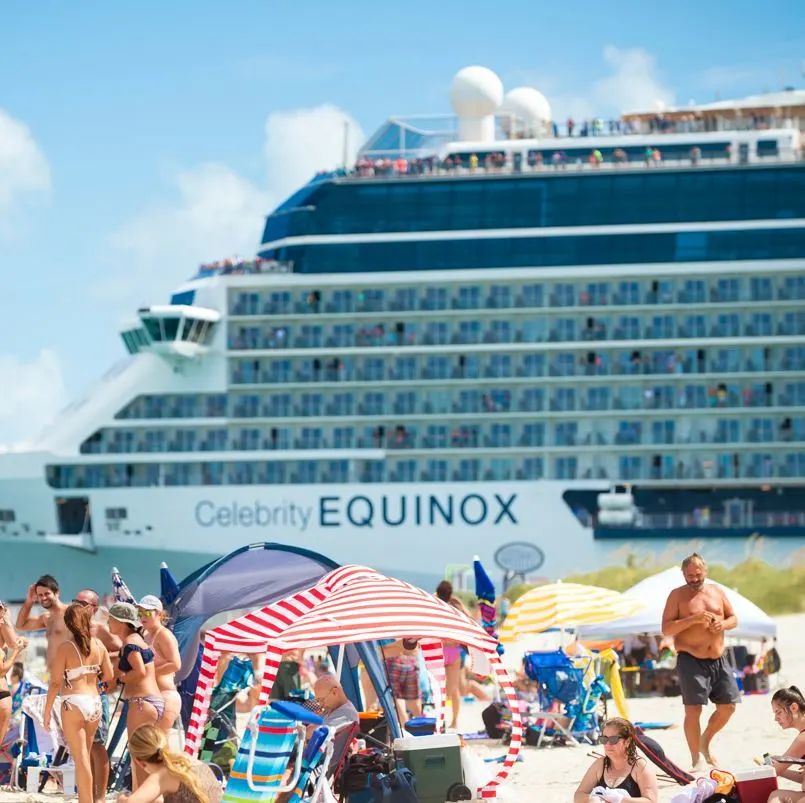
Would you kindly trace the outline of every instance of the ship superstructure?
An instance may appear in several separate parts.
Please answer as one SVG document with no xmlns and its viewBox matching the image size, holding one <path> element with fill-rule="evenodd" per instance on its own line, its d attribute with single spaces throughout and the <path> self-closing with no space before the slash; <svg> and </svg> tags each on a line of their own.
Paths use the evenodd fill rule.
<svg viewBox="0 0 805 803">
<path fill-rule="evenodd" d="M 695 544 L 716 559 L 740 561 L 750 535 L 762 536 L 766 556 L 782 558 L 805 546 L 805 173 L 801 135 L 805 105 L 796 92 L 768 108 L 673 110 L 606 120 L 553 123 L 547 101 L 533 89 L 504 91 L 490 71 L 469 67 L 453 81 L 454 118 L 387 121 L 348 168 L 318 176 L 269 215 L 255 259 L 206 264 L 163 305 L 144 308 L 121 332 L 130 357 L 54 423 L 30 452 L 0 459 L 0 541 L 36 542 L 39 550 L 60 550 L 76 572 L 108 571 L 104 550 L 152 550 L 193 565 L 251 540 L 284 540 L 426 583 L 476 553 L 491 563 L 499 546 L 527 542 L 544 557 L 541 573 L 559 575 L 621 559 L 628 550 L 669 558 Z M 7 582 L 18 592 L 24 580 L 15 568 Z"/>
</svg>

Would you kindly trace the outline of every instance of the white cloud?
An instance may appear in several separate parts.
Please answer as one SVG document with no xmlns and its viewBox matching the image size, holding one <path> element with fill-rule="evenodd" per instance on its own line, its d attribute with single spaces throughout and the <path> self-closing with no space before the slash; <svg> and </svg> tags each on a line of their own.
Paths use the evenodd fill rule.
<svg viewBox="0 0 805 803">
<path fill-rule="evenodd" d="M 656 109 L 660 103 L 664 108 L 674 103 L 674 93 L 662 83 L 656 69 L 656 60 L 654 56 L 642 48 L 622 50 L 610 45 L 604 48 L 604 60 L 612 73 L 596 81 L 593 88 L 594 97 L 603 105 L 624 112 Z"/>
<path fill-rule="evenodd" d="M 18 220 L 18 214 L 25 203 L 41 199 L 49 195 L 51 184 L 50 170 L 47 160 L 34 139 L 28 126 L 12 117 L 0 108 L 0 236 L 9 236 Z"/>
<path fill-rule="evenodd" d="M 93 287 L 95 295 L 106 300 L 128 303 L 159 302 L 166 292 L 191 275 L 198 264 L 225 256 L 253 254 L 262 226 L 262 218 L 270 201 L 268 193 L 259 189 L 223 164 L 207 163 L 179 173 L 174 178 L 177 197 L 172 201 L 154 203 L 114 232 L 110 238 L 111 254 L 116 257 L 106 278 Z"/>
<path fill-rule="evenodd" d="M 5 389 L 0 396 L 0 445 L 0 451 L 19 449 L 32 439 L 44 426 L 51 422 L 66 403 L 67 394 L 60 362 L 54 351 L 44 348 L 33 361 L 25 362 L 10 354 L 0 355 L 0 375 Z"/>
<path fill-rule="evenodd" d="M 299 188 L 318 171 L 334 169 L 343 163 L 346 139 L 348 161 L 353 161 L 359 148 L 366 138 L 356 121 L 339 109 L 330 105 L 323 105 L 316 108 L 274 113 L 268 117 L 265 128 L 265 157 L 268 170 L 268 182 L 273 192 L 282 198 Z"/>
<path fill-rule="evenodd" d="M 109 239 L 109 251 L 114 258 L 106 272 L 107 278 L 97 283 L 93 295 L 130 307 L 138 303 L 157 301 L 175 286 L 190 276 L 198 264 L 234 255 L 249 256 L 254 254 L 259 242 L 265 217 L 276 205 L 320 171 L 335 168 L 343 162 L 345 124 L 350 128 L 348 159 L 353 159 L 364 138 L 363 132 L 352 118 L 334 106 L 324 105 L 319 107 L 271 114 L 266 121 L 263 157 L 266 169 L 266 181 L 258 185 L 241 176 L 223 163 L 206 163 L 178 173 L 171 178 L 175 186 L 175 198 L 156 202 L 117 229 Z"/>
<path fill-rule="evenodd" d="M 625 112 L 656 109 L 661 105 L 666 107 L 674 104 L 674 94 L 663 82 L 657 67 L 655 57 L 643 48 L 622 49 L 608 44 L 601 53 L 604 66 L 601 76 L 581 91 L 567 88 L 561 76 L 543 74 L 530 69 L 519 69 L 511 73 L 522 83 L 534 86 L 544 93 L 551 105 L 554 120 L 561 124 L 569 115 L 578 120 L 591 119 L 597 117 L 615 116 Z"/>
</svg>

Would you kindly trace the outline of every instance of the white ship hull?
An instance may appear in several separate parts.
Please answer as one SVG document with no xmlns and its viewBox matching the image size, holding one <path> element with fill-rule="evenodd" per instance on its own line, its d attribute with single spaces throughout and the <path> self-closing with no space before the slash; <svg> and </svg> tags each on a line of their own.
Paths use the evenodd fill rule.
<svg viewBox="0 0 805 803">
<path fill-rule="evenodd" d="M 688 539 L 657 537 L 658 532 L 635 531 L 635 538 L 595 540 L 593 530 L 583 525 L 562 498 L 568 488 L 607 491 L 607 485 L 591 481 L 563 481 L 360 485 L 313 485 L 135 488 L 56 492 L 42 481 L 6 479 L 0 487 L 0 509 L 13 498 L 20 525 L 5 525 L 0 582 L 4 598 L 20 598 L 34 577 L 46 572 L 63 577 L 69 594 L 86 585 L 106 588 L 112 565 L 118 565 L 131 585 L 155 590 L 160 562 L 165 560 L 180 577 L 221 555 L 249 543 L 272 541 L 312 550 L 341 563 L 361 563 L 429 587 L 440 580 L 449 566 L 469 565 L 477 554 L 493 575 L 501 571 L 495 567 L 495 552 L 504 545 L 525 542 L 537 547 L 544 560 L 528 574 L 554 578 L 624 563 L 630 556 L 662 567 L 695 550 L 704 550 L 711 562 L 736 563 L 755 553 L 774 563 L 805 547 L 805 536 L 749 542 L 744 538 L 699 538 L 693 529 Z M 56 499 L 79 497 L 89 499 L 91 532 L 68 535 L 59 532 Z M 124 521 L 107 518 L 107 511 L 125 507 L 128 515 Z"/>
</svg>

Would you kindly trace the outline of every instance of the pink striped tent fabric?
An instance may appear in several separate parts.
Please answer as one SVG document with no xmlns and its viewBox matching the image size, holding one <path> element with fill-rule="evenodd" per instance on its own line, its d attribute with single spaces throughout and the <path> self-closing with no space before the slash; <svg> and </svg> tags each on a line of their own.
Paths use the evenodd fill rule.
<svg viewBox="0 0 805 803">
<path fill-rule="evenodd" d="M 495 798 L 498 784 L 507 778 L 520 750 L 522 731 L 519 708 L 512 683 L 496 652 L 497 642 L 475 622 L 434 596 L 403 581 L 382 575 L 369 568 L 355 565 L 341 567 L 325 575 L 315 586 L 208 631 L 205 638 L 201 669 L 184 750 L 193 757 L 197 754 L 207 716 L 217 662 L 221 652 L 267 653 L 259 703 L 266 704 L 284 651 L 297 648 L 309 649 L 381 639 L 411 637 L 419 639 L 425 662 L 440 689 L 439 723 L 444 726 L 445 676 L 442 641 L 446 639 L 463 644 L 487 657 L 512 708 L 512 738 L 507 755 L 495 779 L 478 792 L 480 798 Z"/>
</svg>

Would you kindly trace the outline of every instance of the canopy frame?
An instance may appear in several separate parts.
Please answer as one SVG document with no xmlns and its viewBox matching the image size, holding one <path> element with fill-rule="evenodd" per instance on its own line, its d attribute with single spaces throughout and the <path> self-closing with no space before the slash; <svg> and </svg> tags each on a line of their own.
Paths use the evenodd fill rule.
<svg viewBox="0 0 805 803">
<path fill-rule="evenodd" d="M 185 748 L 189 756 L 197 755 L 209 706 L 218 658 L 222 652 L 266 653 L 265 665 L 258 704 L 266 706 L 284 651 L 300 648 L 329 647 L 389 638 L 414 638 L 419 640 L 427 668 L 439 687 L 440 699 L 437 715 L 439 730 L 443 730 L 445 721 L 446 677 L 442 642 L 446 639 L 464 644 L 487 659 L 500 687 L 506 696 L 512 711 L 512 733 L 508 751 L 495 778 L 477 791 L 478 798 L 495 799 L 499 784 L 508 777 L 520 751 L 522 739 L 522 722 L 513 683 L 497 652 L 497 643 L 475 622 L 437 598 L 409 584 L 360 566 L 345 566 L 328 573 L 315 586 L 206 632 L 201 667 Z M 367 598 L 373 601 L 367 609 Z"/>
</svg>

